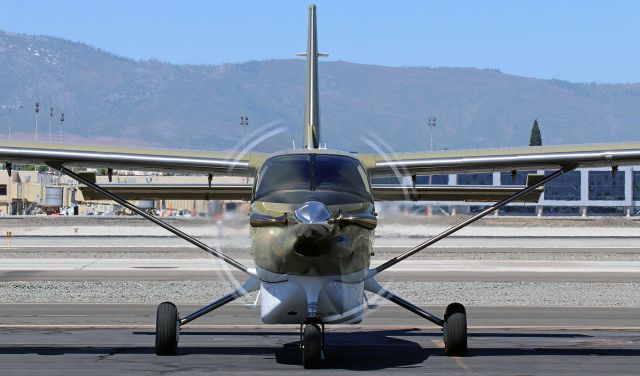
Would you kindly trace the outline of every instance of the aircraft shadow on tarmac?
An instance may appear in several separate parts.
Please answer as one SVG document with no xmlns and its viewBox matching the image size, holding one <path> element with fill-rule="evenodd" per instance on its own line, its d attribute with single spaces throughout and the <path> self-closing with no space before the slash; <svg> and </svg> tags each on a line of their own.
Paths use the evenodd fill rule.
<svg viewBox="0 0 640 376">
<path fill-rule="evenodd" d="M 441 334 L 437 332 L 422 332 L 418 330 L 375 330 L 354 332 L 327 332 L 326 359 L 321 367 L 326 369 L 373 370 L 420 367 L 430 357 L 441 357 L 446 356 L 443 349 L 436 347 L 431 340 L 441 340 Z M 475 347 L 473 338 L 483 338 L 517 337 L 524 338 L 592 338 L 588 335 L 569 333 L 485 333 L 470 334 L 470 344 L 469 357 L 502 356 L 594 356 L 621 356 L 640 357 L 640 349 L 577 347 L 545 347 L 527 346 L 525 341 L 523 347 Z M 273 357 L 278 364 L 297 365 L 301 364 L 297 333 L 287 332 L 234 332 L 184 331 L 181 336 L 254 336 L 259 337 L 272 336 L 297 338 L 296 340 L 277 346 L 262 346 L 256 340 L 257 346 L 183 346 L 179 348 L 177 357 L 193 355 L 240 355 L 259 356 L 266 360 Z M 125 355 L 146 355 L 155 356 L 153 346 L 81 346 L 73 345 L 56 347 L 48 346 L 0 346 L 0 355 L 19 355 L 36 354 L 46 356 L 75 355 L 94 355 L 98 357 Z M 424 347 L 419 343 L 406 339 L 406 337 L 428 337 L 430 347 Z M 133 335 L 155 335 L 152 331 L 135 331 Z M 172 357 L 157 357 L 164 362 Z"/>
</svg>

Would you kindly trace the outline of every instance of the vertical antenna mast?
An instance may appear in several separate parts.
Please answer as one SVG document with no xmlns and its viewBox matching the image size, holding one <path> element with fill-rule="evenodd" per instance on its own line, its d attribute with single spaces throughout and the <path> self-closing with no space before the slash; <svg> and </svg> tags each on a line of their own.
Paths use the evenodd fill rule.
<svg viewBox="0 0 640 376">
<path fill-rule="evenodd" d="M 318 63 L 318 57 L 327 55 L 318 53 L 317 45 L 316 22 L 316 6 L 312 3 L 309 7 L 308 26 L 308 41 L 306 54 L 299 54 L 307 57 L 307 86 L 305 108 L 304 140 L 304 147 L 310 149 L 315 149 L 319 148 L 320 142 L 320 129 L 319 109 L 318 86 L 318 73 L 317 69 Z"/>
</svg>

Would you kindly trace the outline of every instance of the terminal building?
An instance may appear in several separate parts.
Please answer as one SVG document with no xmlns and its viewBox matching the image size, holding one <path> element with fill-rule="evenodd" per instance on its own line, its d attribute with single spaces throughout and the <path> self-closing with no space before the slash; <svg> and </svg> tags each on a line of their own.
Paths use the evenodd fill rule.
<svg viewBox="0 0 640 376">
<path fill-rule="evenodd" d="M 86 200 L 78 188 L 78 182 L 66 176 L 51 172 L 25 171 L 13 170 L 10 178 L 5 170 L 1 170 L 0 175 L 0 215 L 22 215 L 45 214 L 78 215 L 100 215 L 129 214 L 123 208 L 109 200 Z M 215 212 L 220 212 L 220 203 L 196 200 L 177 200 L 145 200 L 133 201 L 138 207 L 149 210 L 156 209 L 156 213 L 171 215 L 188 215 L 210 216 Z M 178 176 L 146 175 L 119 171 L 112 177 L 113 183 L 133 184 L 207 184 L 207 176 Z M 233 177 L 216 177 L 213 183 L 230 184 L 237 184 L 246 182 L 245 178 Z M 108 183 L 108 176 L 96 176 L 97 183 Z"/>
<path fill-rule="evenodd" d="M 640 208 L 640 167 L 636 166 L 619 167 L 614 173 L 611 168 L 587 168 L 571 171 L 545 185 L 543 193 L 538 203 L 513 203 L 500 210 L 497 214 L 512 215 L 574 215 L 578 216 L 619 215 L 633 216 L 637 214 L 636 207 Z M 479 173 L 425 176 L 418 176 L 415 184 L 450 185 L 524 185 L 528 174 L 551 174 L 552 171 L 520 171 L 514 178 L 510 172 Z M 441 201 L 443 202 L 431 202 L 430 205 L 442 208 L 450 214 L 458 212 L 473 212 L 481 210 L 487 206 L 485 203 Z M 395 178 L 373 179 L 379 183 L 391 183 L 398 182 Z M 411 178 L 404 178 L 402 184 L 411 186 Z"/>
</svg>

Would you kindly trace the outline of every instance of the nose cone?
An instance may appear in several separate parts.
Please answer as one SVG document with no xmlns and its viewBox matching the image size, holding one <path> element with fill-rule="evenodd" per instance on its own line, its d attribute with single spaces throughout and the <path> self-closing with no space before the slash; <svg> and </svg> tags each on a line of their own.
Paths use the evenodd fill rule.
<svg viewBox="0 0 640 376">
<path fill-rule="evenodd" d="M 296 219 L 302 223 L 309 223 L 307 224 L 326 222 L 331 216 L 331 212 L 323 203 L 316 201 L 310 201 L 305 203 L 299 208 L 294 212 Z"/>
<path fill-rule="evenodd" d="M 319 256 L 327 254 L 332 250 L 331 244 L 332 240 L 331 231 L 333 227 L 328 221 L 332 215 L 331 211 L 322 203 L 317 201 L 308 201 L 294 212 L 297 223 L 293 230 L 296 235 L 296 241 L 294 245 L 294 250 L 299 254 L 305 256 Z"/>
</svg>

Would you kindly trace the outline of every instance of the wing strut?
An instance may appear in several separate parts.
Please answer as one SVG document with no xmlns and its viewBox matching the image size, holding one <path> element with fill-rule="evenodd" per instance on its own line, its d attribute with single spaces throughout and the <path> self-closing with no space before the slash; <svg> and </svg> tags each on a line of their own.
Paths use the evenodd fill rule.
<svg viewBox="0 0 640 376">
<path fill-rule="evenodd" d="M 520 191 L 500 201 L 481 212 L 459 223 L 452 227 L 420 244 L 406 252 L 388 261 L 377 267 L 370 270 L 367 278 L 371 278 L 390 267 L 406 259 L 416 253 L 430 246 L 478 220 L 513 201 L 529 193 L 535 189 L 574 169 L 574 166 L 565 166 L 540 180 L 529 185 Z"/>
<path fill-rule="evenodd" d="M 195 238 L 185 233 L 173 226 L 143 211 L 126 200 L 112 193 L 80 175 L 77 174 L 61 165 L 53 165 L 52 163 L 51 167 L 67 175 L 90 188 L 134 212 L 139 215 L 183 239 L 227 263 L 244 272 L 251 275 L 256 274 L 247 267 L 234 259 L 229 257 L 221 252 L 207 245 Z"/>
</svg>

